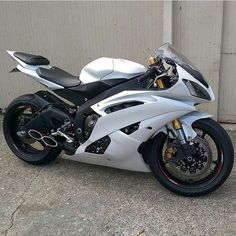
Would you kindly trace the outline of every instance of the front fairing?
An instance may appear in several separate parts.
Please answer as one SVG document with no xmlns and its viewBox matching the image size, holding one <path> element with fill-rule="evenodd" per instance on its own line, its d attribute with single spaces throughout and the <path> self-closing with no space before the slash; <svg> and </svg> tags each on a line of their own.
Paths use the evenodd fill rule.
<svg viewBox="0 0 236 236">
<path fill-rule="evenodd" d="M 177 83 L 175 84 L 178 86 L 174 86 L 170 89 L 172 89 L 172 91 L 168 91 L 175 94 L 179 94 L 180 97 L 178 98 L 183 98 L 184 100 L 188 100 L 196 104 L 199 104 L 207 102 L 211 102 L 215 100 L 215 97 L 213 92 L 211 86 L 208 86 L 207 88 L 198 80 L 188 72 L 182 67 L 178 65 L 177 64 L 176 68 L 178 75 L 179 78 Z M 194 82 L 200 86 L 201 93 L 203 93 L 206 95 L 204 96 L 193 96 L 191 95 L 189 90 L 184 82 L 187 80 L 193 82 Z"/>
<path fill-rule="evenodd" d="M 171 44 L 167 43 L 166 43 L 154 51 L 153 55 L 155 58 L 159 58 L 176 64 L 180 66 L 181 67 L 192 76 L 201 83 L 207 88 L 209 88 L 209 86 L 208 84 L 201 73 L 199 71 L 192 63 L 190 60 L 176 50 Z"/>
</svg>

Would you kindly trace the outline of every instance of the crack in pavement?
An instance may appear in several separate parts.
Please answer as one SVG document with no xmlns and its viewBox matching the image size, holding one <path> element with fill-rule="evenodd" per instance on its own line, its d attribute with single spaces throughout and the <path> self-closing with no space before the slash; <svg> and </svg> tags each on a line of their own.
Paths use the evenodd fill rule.
<svg viewBox="0 0 236 236">
<path fill-rule="evenodd" d="M 24 195 L 25 195 L 27 191 L 28 191 L 35 180 L 37 179 L 41 172 L 45 167 L 42 167 L 35 176 L 30 182 L 23 192 L 21 196 L 19 197 L 23 200 L 18 205 L 14 211 L 12 212 L 10 220 L 10 226 L 5 230 L 4 235 L 7 236 L 8 233 L 14 225 L 15 215 L 16 213 L 24 203 L 25 201 Z"/>
</svg>

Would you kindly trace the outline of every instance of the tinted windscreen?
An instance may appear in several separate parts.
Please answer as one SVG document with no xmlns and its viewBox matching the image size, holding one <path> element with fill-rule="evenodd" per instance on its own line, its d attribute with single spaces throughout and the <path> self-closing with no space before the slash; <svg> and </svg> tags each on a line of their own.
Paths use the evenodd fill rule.
<svg viewBox="0 0 236 236">
<path fill-rule="evenodd" d="M 162 46 L 155 50 L 153 56 L 159 58 L 161 58 L 165 60 L 170 60 L 182 67 L 184 69 L 205 86 L 208 88 L 209 86 L 202 75 L 197 68 L 193 65 L 191 61 L 175 49 L 171 44 L 167 43 L 166 43 L 162 45 Z"/>
</svg>

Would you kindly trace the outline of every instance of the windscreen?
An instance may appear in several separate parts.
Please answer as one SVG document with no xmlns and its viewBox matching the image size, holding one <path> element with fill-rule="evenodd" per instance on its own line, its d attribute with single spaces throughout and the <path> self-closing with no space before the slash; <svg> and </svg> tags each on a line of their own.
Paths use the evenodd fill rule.
<svg viewBox="0 0 236 236">
<path fill-rule="evenodd" d="M 172 60 L 175 63 L 181 66 L 182 65 L 186 65 L 186 64 L 190 66 L 194 69 L 197 70 L 195 66 L 190 62 L 188 58 L 187 58 L 175 49 L 171 44 L 167 43 L 166 43 L 161 46 L 162 47 L 157 48 L 154 52 L 154 56 L 160 58 L 167 60 L 168 59 Z"/>
<path fill-rule="evenodd" d="M 160 58 L 166 60 L 170 60 L 177 64 L 187 71 L 189 73 L 196 79 L 208 88 L 209 86 L 202 75 L 198 70 L 192 63 L 191 61 L 175 49 L 171 44 L 167 43 L 166 43 L 154 51 L 153 56 L 157 58 Z"/>
</svg>

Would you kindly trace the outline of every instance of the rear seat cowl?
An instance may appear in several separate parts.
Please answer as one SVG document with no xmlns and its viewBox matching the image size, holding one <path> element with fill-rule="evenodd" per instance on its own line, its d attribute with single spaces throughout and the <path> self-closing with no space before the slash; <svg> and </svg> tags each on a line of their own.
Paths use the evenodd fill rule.
<svg viewBox="0 0 236 236">
<path fill-rule="evenodd" d="M 21 52 L 14 52 L 14 54 L 13 55 L 25 63 L 29 65 L 49 65 L 50 63 L 48 59 L 42 56 L 29 54 Z"/>
</svg>

